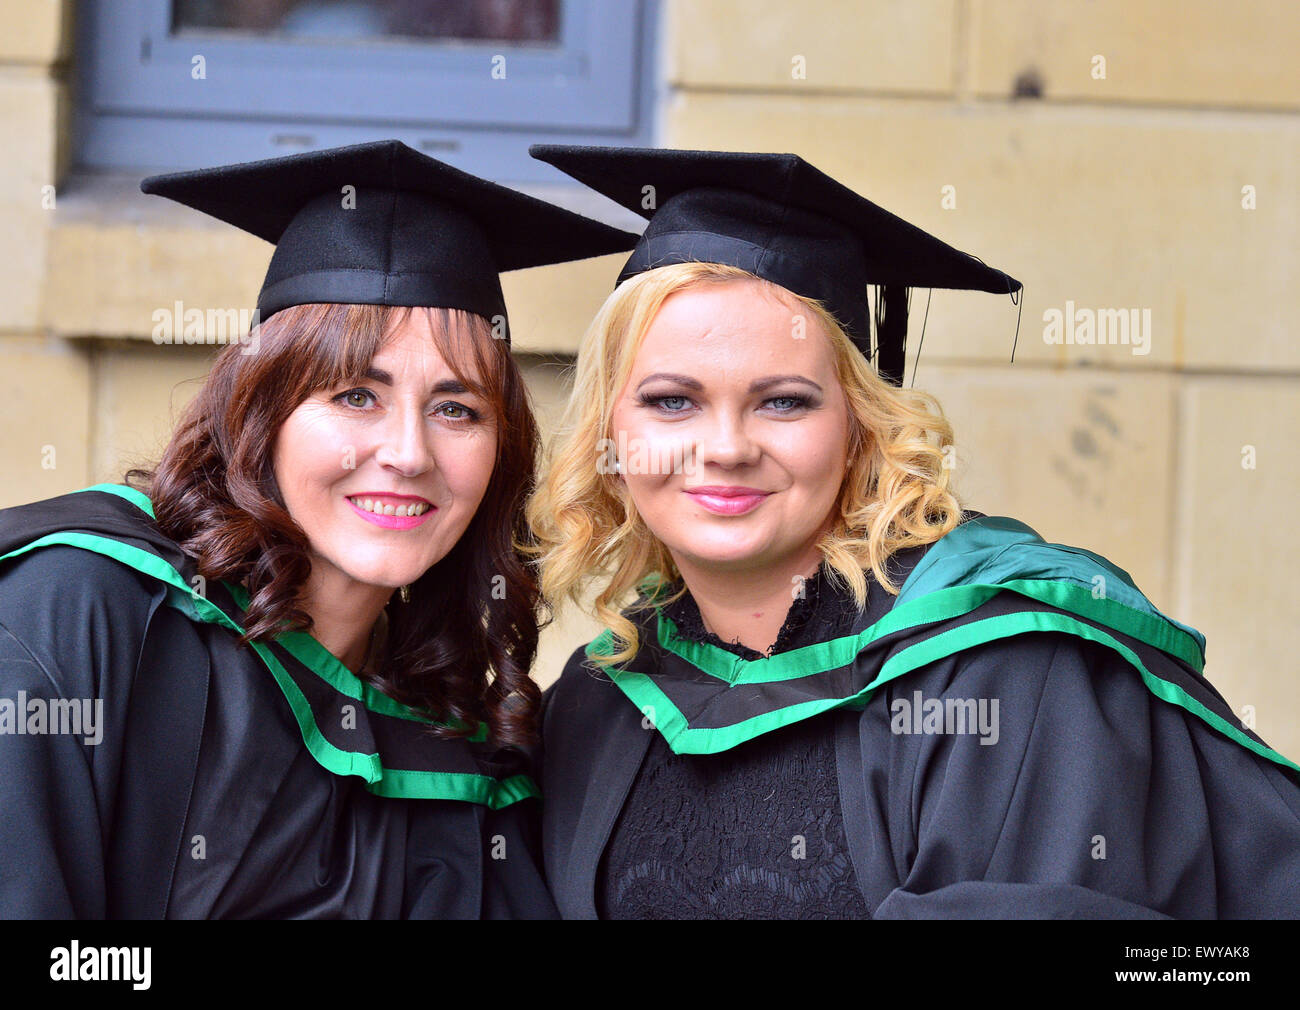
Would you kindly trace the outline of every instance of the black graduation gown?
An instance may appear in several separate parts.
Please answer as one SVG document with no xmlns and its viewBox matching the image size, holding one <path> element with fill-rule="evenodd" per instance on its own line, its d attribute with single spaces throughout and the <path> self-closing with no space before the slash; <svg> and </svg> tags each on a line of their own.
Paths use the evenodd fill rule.
<svg viewBox="0 0 1300 1010">
<path fill-rule="evenodd" d="M 189 559 L 153 525 L 148 498 L 119 484 L 99 487 L 0 512 L 0 917 L 125 918 L 399 918 L 554 917 L 537 858 L 537 792 L 521 754 L 475 742 L 430 738 L 424 722 L 356 677 L 306 633 L 291 634 L 256 650 L 237 646 L 242 587 L 201 584 Z"/>
<path fill-rule="evenodd" d="M 565 918 L 595 918 L 600 861 L 656 731 L 676 754 L 725 762 L 729 748 L 804 719 L 817 719 L 832 736 L 843 825 L 859 889 L 873 918 L 1211 918 L 1300 916 L 1300 770 L 1243 726 L 1203 675 L 1204 637 L 1155 610 L 1123 571 L 1088 551 L 1047 543 L 1016 520 L 968 513 L 968 520 L 934 545 L 902 552 L 893 559 L 904 588 L 896 599 L 871 580 L 867 607 L 844 637 L 750 662 L 705 642 L 687 641 L 657 609 L 628 614 L 640 628 L 641 649 L 622 669 L 605 669 L 588 658 L 606 636 L 575 652 L 545 698 L 543 772 L 543 860 L 555 901 Z M 980 702 L 990 725 L 977 732 Z M 642 598 L 653 601 L 656 589 L 648 580 Z"/>
</svg>

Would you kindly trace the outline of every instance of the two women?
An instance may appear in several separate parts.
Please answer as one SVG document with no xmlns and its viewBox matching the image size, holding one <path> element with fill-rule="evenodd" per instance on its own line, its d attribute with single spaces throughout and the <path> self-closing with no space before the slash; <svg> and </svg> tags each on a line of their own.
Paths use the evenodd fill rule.
<svg viewBox="0 0 1300 1010">
<path fill-rule="evenodd" d="M 1203 675 L 1204 639 L 1159 612 L 1121 570 L 1091 552 L 1046 543 L 1022 522 L 963 511 L 947 484 L 951 429 L 929 397 L 900 389 L 907 287 L 962 287 L 1013 293 L 1020 284 L 886 213 L 793 156 L 544 147 L 532 152 L 650 221 L 584 341 L 560 442 L 528 514 L 542 543 L 542 592 L 554 601 L 596 588 L 596 611 L 610 630 L 574 654 L 545 702 L 543 775 L 544 868 L 564 917 L 1292 917 L 1300 908 L 1300 768 L 1245 729 Z M 883 288 L 871 344 L 867 284 Z"/>
<path fill-rule="evenodd" d="M 489 185 L 390 142 L 164 178 L 145 185 L 278 243 L 262 294 L 256 347 L 227 349 L 154 472 L 0 514 L 0 678 L 30 716 L 102 702 L 94 733 L 0 738 L 0 851 L 21 872 L 0 875 L 0 913 L 71 916 L 449 916 L 554 914 L 537 862 L 535 791 L 522 758 L 539 700 L 527 673 L 535 650 L 538 589 L 524 555 L 540 552 L 543 595 L 558 602 L 598 579 L 597 609 L 610 630 L 575 654 L 546 700 L 542 853 L 558 912 L 571 917 L 1294 916 L 1300 884 L 1300 792 L 1294 765 L 1243 728 L 1202 675 L 1203 638 L 1157 611 L 1119 568 L 1088 552 L 1046 543 L 1021 522 L 963 511 L 947 484 L 951 429 L 929 397 L 899 391 L 909 286 L 949 286 L 1013 293 L 1020 284 L 879 209 L 792 156 L 549 147 L 534 152 L 651 220 L 583 344 L 565 432 L 523 524 L 536 438 L 508 348 L 497 271 L 631 248 L 633 238 Z M 867 285 L 881 291 L 872 327 Z"/>
<path fill-rule="evenodd" d="M 536 586 L 520 552 L 523 501 L 532 483 L 536 435 L 522 380 L 511 358 L 498 272 L 629 248 L 633 237 L 453 169 L 392 141 L 145 180 L 144 187 L 276 242 L 249 342 L 224 349 L 153 472 L 0 513 L 0 697 L 11 701 L 0 750 L 0 912 L 4 917 L 553 917 L 535 858 L 536 787 L 520 750 L 532 741 L 539 693 L 527 674 L 537 645 Z"/>
</svg>

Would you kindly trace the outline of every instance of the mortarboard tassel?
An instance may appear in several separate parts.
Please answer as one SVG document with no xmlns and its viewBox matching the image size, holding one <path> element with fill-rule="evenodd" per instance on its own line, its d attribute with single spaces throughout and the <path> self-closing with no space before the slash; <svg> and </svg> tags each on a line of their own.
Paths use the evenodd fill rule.
<svg viewBox="0 0 1300 1010">
<path fill-rule="evenodd" d="M 876 302 L 877 360 L 878 375 L 895 386 L 902 386 L 904 369 L 908 314 L 908 287 L 887 284 L 878 289 Z"/>
</svg>

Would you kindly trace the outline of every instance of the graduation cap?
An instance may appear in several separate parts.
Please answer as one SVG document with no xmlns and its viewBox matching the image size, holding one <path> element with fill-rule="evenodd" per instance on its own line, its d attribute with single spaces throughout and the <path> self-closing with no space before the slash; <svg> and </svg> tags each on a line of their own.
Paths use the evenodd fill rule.
<svg viewBox="0 0 1300 1010">
<path fill-rule="evenodd" d="M 257 305 L 262 320 L 288 306 L 318 302 L 459 308 L 491 319 L 507 315 L 498 272 L 569 261 L 632 249 L 635 236 L 469 174 L 420 153 L 397 140 L 386 140 L 253 162 L 147 177 L 140 185 L 144 193 L 166 196 L 276 244 Z"/>
<path fill-rule="evenodd" d="M 1019 281 L 952 247 L 867 200 L 794 155 L 533 144 L 529 152 L 650 221 L 616 282 L 667 264 L 702 261 L 735 265 L 796 293 L 823 302 L 868 360 L 872 357 L 868 285 L 877 285 L 876 334 L 878 374 L 897 385 L 902 385 L 909 287 L 972 289 L 1011 295 L 1023 288 Z"/>
</svg>

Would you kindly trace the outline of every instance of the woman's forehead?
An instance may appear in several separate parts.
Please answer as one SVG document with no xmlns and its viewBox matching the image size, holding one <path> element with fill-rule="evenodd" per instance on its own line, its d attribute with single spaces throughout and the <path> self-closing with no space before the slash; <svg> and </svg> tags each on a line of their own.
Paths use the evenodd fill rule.
<svg viewBox="0 0 1300 1010">
<path fill-rule="evenodd" d="M 812 316 L 794 295 L 776 285 L 757 278 L 730 278 L 732 279 L 699 281 L 671 293 L 661 305 L 655 319 L 666 318 L 683 322 L 694 316 L 723 316 L 755 320 L 769 320 L 777 324 L 795 314 Z"/>
<path fill-rule="evenodd" d="M 455 357 L 455 363 L 460 373 L 473 383 L 482 382 L 473 347 L 476 334 L 469 328 L 452 321 L 447 335 L 439 339 L 424 313 L 417 309 L 391 328 L 369 363 L 370 370 L 383 371 L 394 376 L 410 374 L 415 377 L 438 378 L 455 375 L 444 349 Z"/>
<path fill-rule="evenodd" d="M 698 368 L 746 371 L 781 363 L 785 371 L 795 366 L 821 371 L 834 370 L 833 355 L 822 324 L 813 312 L 796 302 L 788 303 L 757 286 L 734 282 L 724 285 L 696 286 L 669 296 L 649 325 L 635 355 L 633 371 L 656 369 L 669 361 Z"/>
</svg>

